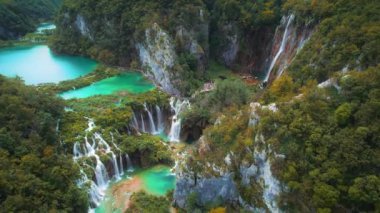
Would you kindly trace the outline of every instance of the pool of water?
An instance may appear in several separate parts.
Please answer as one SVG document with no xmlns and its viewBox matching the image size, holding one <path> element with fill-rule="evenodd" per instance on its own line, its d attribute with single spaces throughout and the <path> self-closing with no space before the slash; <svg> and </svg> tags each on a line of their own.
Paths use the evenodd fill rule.
<svg viewBox="0 0 380 213">
<path fill-rule="evenodd" d="M 109 78 L 96 82 L 89 86 L 84 87 L 76 90 L 71 90 L 60 94 L 61 97 L 65 99 L 82 98 L 86 98 L 97 95 L 109 95 L 121 91 L 126 91 L 133 94 L 138 94 L 142 93 L 147 92 L 154 89 L 155 87 L 154 85 L 144 78 L 142 74 L 137 72 L 128 72 L 123 74 Z"/>
<path fill-rule="evenodd" d="M 163 196 L 169 191 L 174 189 L 175 185 L 175 175 L 171 173 L 169 166 L 159 165 L 148 169 L 140 170 L 133 171 L 135 172 L 125 174 L 121 180 L 110 183 L 110 184 L 106 192 L 106 196 L 102 203 L 95 210 L 96 213 L 123 212 L 125 209 L 131 194 L 138 191 L 143 190 L 148 193 L 154 195 L 159 196 Z"/>
<path fill-rule="evenodd" d="M 84 57 L 61 55 L 57 55 L 52 52 L 47 45 L 36 45 L 38 46 L 6 48 L 0 49 L 0 74 L 10 77 L 20 76 L 24 80 L 26 84 L 55 83 L 66 80 L 74 79 L 87 74 L 94 70 L 97 65 L 96 61 Z"/>
</svg>

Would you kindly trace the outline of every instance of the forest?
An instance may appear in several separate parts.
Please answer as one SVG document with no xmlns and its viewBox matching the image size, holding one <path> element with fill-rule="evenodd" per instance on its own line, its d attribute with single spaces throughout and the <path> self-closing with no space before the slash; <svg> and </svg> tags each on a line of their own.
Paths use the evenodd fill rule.
<svg viewBox="0 0 380 213">
<path fill-rule="evenodd" d="M 29 32 L 33 32 L 38 24 L 43 21 L 47 21 L 52 20 L 62 1 L 63 0 L 30 0 L 26 1 L 18 0 L 0 0 L 0 14 L 1 18 L 0 23 L 0 40 L 15 39 L 24 35 Z"/>
<path fill-rule="evenodd" d="M 0 41 L 15 41 L 28 33 L 33 32 L 38 24 L 47 21 L 54 21 L 57 27 L 40 45 L 48 45 L 52 53 L 62 56 L 72 55 L 96 60 L 99 64 L 89 73 L 57 83 L 26 85 L 22 77 L 7 77 L 0 74 L 0 212 L 87 212 L 101 205 L 97 200 L 107 200 L 102 193 L 94 195 L 93 185 L 100 186 L 99 175 L 110 176 L 107 185 L 115 195 L 119 181 L 129 181 L 118 176 L 119 168 L 129 174 L 132 163 L 138 171 L 158 165 L 168 166 L 169 176 L 175 176 L 175 187 L 158 196 L 147 189 L 129 192 L 125 212 L 306 212 L 316 213 L 349 212 L 380 212 L 380 3 L 370 0 L 264 0 L 258 1 L 240 0 L 128 0 L 0 0 Z M 117 76 L 130 71 L 139 71 L 154 89 L 141 93 L 122 91 L 83 98 L 62 99 L 63 92 L 90 87 L 102 80 Z M 273 63 L 273 72 L 265 82 L 261 77 L 275 59 L 278 52 L 286 64 Z M 301 39 L 306 28 L 310 34 L 290 57 L 291 44 Z M 172 132 L 179 127 L 178 141 L 174 142 Z M 168 84 L 173 87 L 174 94 L 163 89 Z M 282 47 L 281 38 L 290 42 Z M 144 181 L 143 176 L 132 180 Z"/>
</svg>

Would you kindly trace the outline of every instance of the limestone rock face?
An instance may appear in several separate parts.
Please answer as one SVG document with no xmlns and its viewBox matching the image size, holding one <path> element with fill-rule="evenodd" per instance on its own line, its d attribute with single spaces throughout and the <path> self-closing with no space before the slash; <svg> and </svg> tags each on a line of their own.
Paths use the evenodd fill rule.
<svg viewBox="0 0 380 213">
<path fill-rule="evenodd" d="M 146 29 L 145 34 L 145 38 L 143 42 L 137 44 L 136 48 L 138 51 L 141 63 L 145 68 L 144 70 L 147 76 L 148 76 L 158 84 L 165 91 L 173 95 L 178 95 L 179 91 L 174 87 L 171 80 L 174 76 L 174 73 L 170 73 L 175 63 L 176 57 L 177 57 L 174 48 L 173 42 L 169 36 L 165 31 L 161 29 L 159 25 L 155 23 L 151 28 Z"/>
<path fill-rule="evenodd" d="M 215 178 L 201 178 L 196 180 L 189 178 L 181 178 L 177 180 L 176 189 L 174 193 L 174 202 L 178 207 L 182 208 L 186 208 L 186 200 L 189 194 L 196 193 L 198 197 L 198 201 L 203 205 L 215 201 L 219 199 L 227 203 L 237 203 L 239 198 L 237 188 L 230 174 L 226 174 L 222 176 Z"/>
</svg>

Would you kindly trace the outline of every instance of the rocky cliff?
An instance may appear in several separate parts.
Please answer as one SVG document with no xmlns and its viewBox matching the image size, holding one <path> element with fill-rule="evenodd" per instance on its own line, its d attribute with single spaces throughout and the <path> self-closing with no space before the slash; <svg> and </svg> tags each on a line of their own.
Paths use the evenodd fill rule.
<svg viewBox="0 0 380 213">
<path fill-rule="evenodd" d="M 282 186 L 275 176 L 274 171 L 273 160 L 280 160 L 283 156 L 276 154 L 260 132 L 258 126 L 260 119 L 260 113 L 276 113 L 277 109 L 276 105 L 272 104 L 267 106 L 263 106 L 258 103 L 251 103 L 251 107 L 245 111 L 241 111 L 236 114 L 220 117 L 211 129 L 205 131 L 205 135 L 200 138 L 196 145 L 196 149 L 187 154 L 177 163 L 176 171 L 177 177 L 177 186 L 174 193 L 174 204 L 181 208 L 189 209 L 189 199 L 194 196 L 198 206 L 209 206 L 219 202 L 225 204 L 236 210 L 243 209 L 251 211 L 262 212 L 268 211 L 273 212 L 279 212 L 278 201 Z M 215 131 L 220 131 L 223 127 L 233 125 L 239 126 L 241 133 L 236 139 L 242 140 L 238 144 L 231 146 L 232 144 L 224 144 L 222 148 L 218 143 Z M 226 137 L 224 130 L 221 134 Z M 232 137 L 229 132 L 227 137 Z"/>
<path fill-rule="evenodd" d="M 190 78 L 202 81 L 210 60 L 215 60 L 236 71 L 254 74 L 258 76 L 264 76 L 275 68 L 279 68 L 281 73 L 310 35 L 311 28 L 296 23 L 287 16 L 283 17 L 281 23 L 279 16 L 269 16 L 269 21 L 257 21 L 252 15 L 251 27 L 244 26 L 246 23 L 228 16 L 221 18 L 219 13 L 223 14 L 228 7 L 219 12 L 218 5 L 220 1 L 215 1 L 214 7 L 201 2 L 191 3 L 180 1 L 165 5 L 155 2 L 144 6 L 140 1 L 118 3 L 118 5 L 102 8 L 103 2 L 88 4 L 81 1 L 75 3 L 71 0 L 66 0 L 58 18 L 58 27 L 57 34 L 53 43 L 53 49 L 58 52 L 64 52 L 87 55 L 107 63 L 130 67 L 141 67 L 146 74 L 168 93 L 175 95 L 184 94 L 190 88 L 181 85 L 185 77 L 188 83 Z M 90 11 L 94 9 L 98 10 L 97 15 Z M 284 37 L 286 42 L 282 42 Z"/>
</svg>

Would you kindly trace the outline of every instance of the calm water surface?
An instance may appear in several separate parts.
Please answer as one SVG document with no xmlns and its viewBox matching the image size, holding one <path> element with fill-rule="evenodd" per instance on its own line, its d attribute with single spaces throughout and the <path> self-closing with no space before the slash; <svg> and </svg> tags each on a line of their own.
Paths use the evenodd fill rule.
<svg viewBox="0 0 380 213">
<path fill-rule="evenodd" d="M 26 84 L 53 83 L 57 83 L 61 81 L 73 79 L 88 74 L 96 68 L 98 62 L 84 57 L 61 55 L 54 55 L 47 45 L 36 45 L 38 46 L 24 47 L 6 48 L 0 49 L 0 74 L 10 77 L 20 76 L 24 80 Z"/>
</svg>

